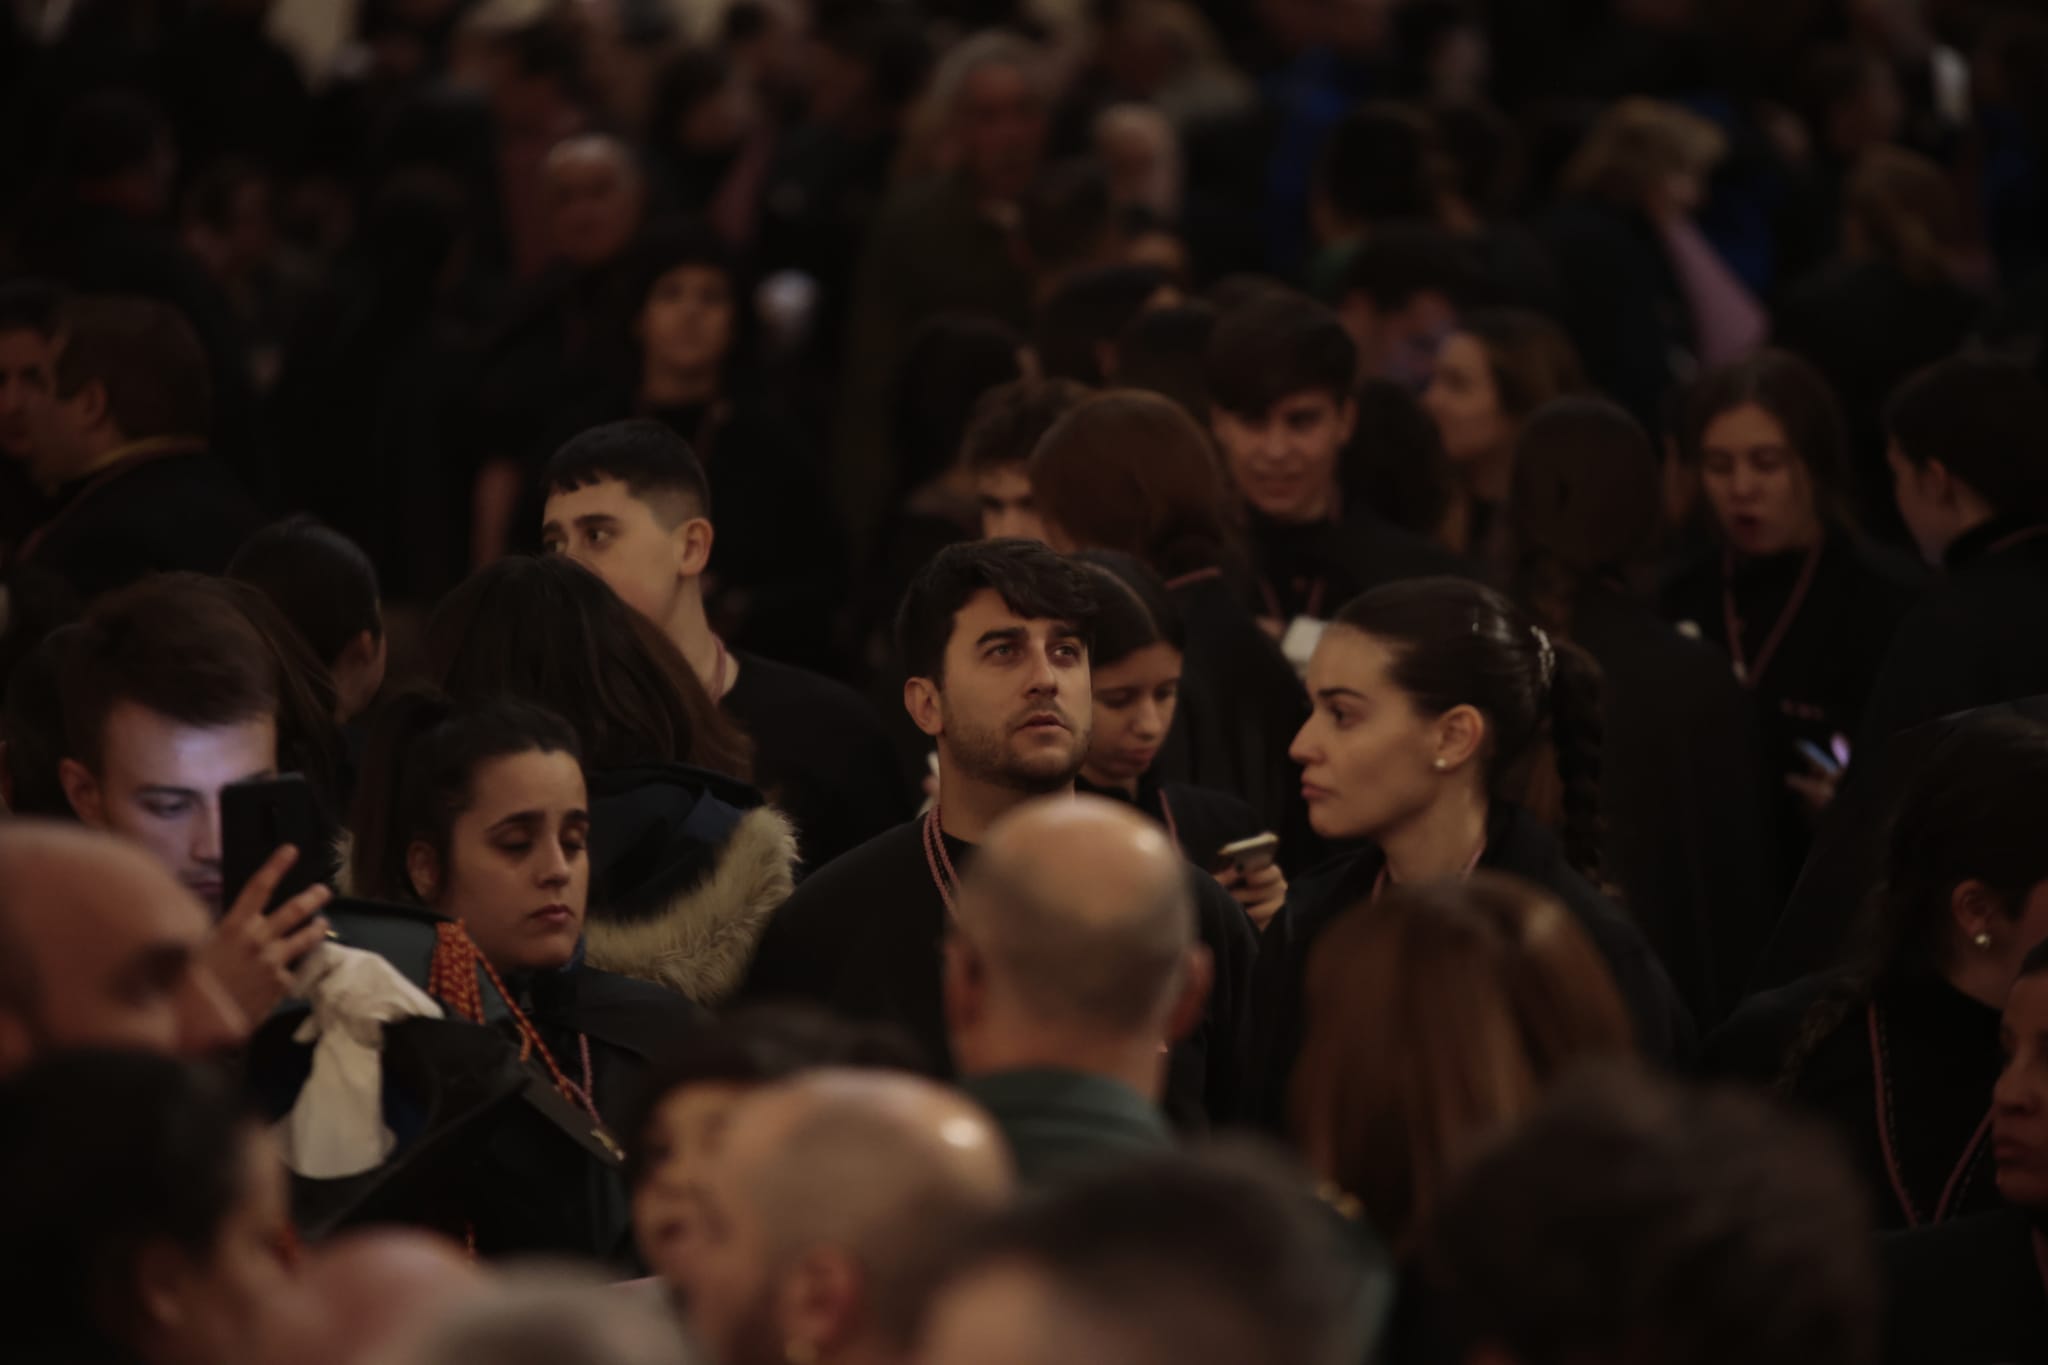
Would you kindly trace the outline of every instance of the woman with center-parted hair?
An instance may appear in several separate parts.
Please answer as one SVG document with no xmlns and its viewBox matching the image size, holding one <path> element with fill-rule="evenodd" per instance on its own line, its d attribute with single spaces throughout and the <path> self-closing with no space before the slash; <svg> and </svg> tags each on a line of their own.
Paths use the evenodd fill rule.
<svg viewBox="0 0 2048 1365">
<path fill-rule="evenodd" d="M 546 707 L 565 719 L 577 737 L 589 775 L 593 835 L 590 952 L 591 964 L 671 987 L 701 1005 L 715 1005 L 736 987 L 768 916 L 792 891 L 797 850 L 789 821 L 750 786 L 750 744 L 715 705 L 676 646 L 594 575 L 564 556 L 502 559 L 447 595 L 429 622 L 426 667 L 429 680 L 460 702 L 513 698 Z"/>
<path fill-rule="evenodd" d="M 1460 579 L 1424 579 L 1381 587 L 1345 606 L 1317 648 L 1308 677 L 1315 710 L 1292 747 L 1314 828 L 1325 839 L 1353 841 L 1353 850 L 1296 881 L 1261 942 L 1255 989 L 1260 1030 L 1252 1052 L 1265 1121 L 1279 1122 L 1305 1035 L 1304 991 L 1310 957 L 1321 934 L 1348 909 L 1397 887 L 1460 879 L 1482 869 L 1516 874 L 1557 895 L 1599 949 L 1620 988 L 1644 1053 L 1676 1060 L 1691 1047 L 1691 1020 L 1641 931 L 1594 884 L 1601 874 L 1599 685 L 1597 667 L 1575 647 L 1554 639 L 1497 592 Z M 1561 792 L 1562 829 L 1555 835 L 1516 801 L 1546 740 Z"/>
</svg>

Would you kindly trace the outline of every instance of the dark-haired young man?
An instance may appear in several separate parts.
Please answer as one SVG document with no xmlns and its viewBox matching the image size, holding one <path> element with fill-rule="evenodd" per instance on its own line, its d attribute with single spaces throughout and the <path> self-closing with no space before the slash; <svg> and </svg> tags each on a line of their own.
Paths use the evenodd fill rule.
<svg viewBox="0 0 2048 1365">
<path fill-rule="evenodd" d="M 1380 584 L 1404 578 L 1467 573 L 1468 569 L 1450 552 L 1394 527 L 1345 492 L 1343 462 L 1358 417 L 1353 391 L 1357 367 L 1357 348 L 1337 314 L 1303 296 L 1275 291 L 1259 295 L 1222 316 L 1209 342 L 1208 371 L 1213 425 L 1230 481 L 1247 508 L 1253 544 L 1255 607 L 1271 628 L 1285 628 L 1298 619 L 1324 621 L 1349 598 Z M 1298 666 L 1306 656 L 1300 648 L 1289 649 Z"/>
<path fill-rule="evenodd" d="M 1031 453 L 1045 433 L 1089 394 L 1085 387 L 1069 379 L 1019 379 L 998 386 L 984 394 L 975 404 L 962 445 L 962 459 L 973 480 L 984 538 L 1017 538 L 1044 541 L 1044 528 L 1032 498 L 1028 467 Z"/>
<path fill-rule="evenodd" d="M 911 584 L 897 618 L 898 649 L 905 663 L 904 705 L 919 729 L 937 743 L 940 796 L 929 813 L 877 837 L 808 881 L 776 912 L 759 944 L 743 993 L 753 999 L 795 998 L 819 1002 L 848 1017 L 892 1022 L 905 1028 L 936 1059 L 950 1059 L 942 1002 L 941 947 L 953 916 L 959 875 L 992 822 L 1034 798 L 1071 795 L 1093 728 L 1088 644 L 1096 592 L 1087 571 L 1032 541 L 998 540 L 956 544 L 941 551 Z M 1248 919 L 1212 879 L 1190 867 L 1204 939 L 1216 965 L 1216 980 L 1202 1024 L 1172 1055 L 1164 1107 L 1182 1120 L 1226 1119 L 1236 1111 L 1237 1058 L 1255 941 Z"/>
<path fill-rule="evenodd" d="M 246 495 L 208 450 L 211 413 L 206 356 L 189 324 L 167 304 L 136 298 L 75 299 L 63 309 L 51 400 L 31 411 L 28 475 L 51 500 L 51 511 L 17 548 L 15 562 L 58 576 L 83 598 L 90 598 L 154 572 L 184 570 L 217 574 L 261 518 Z"/>
<path fill-rule="evenodd" d="M 715 540 L 714 511 L 705 471 L 687 444 L 664 424 L 643 418 L 593 428 L 564 445 L 548 463 L 542 540 L 549 551 L 565 554 L 601 577 L 624 602 L 652 621 L 676 644 L 713 698 L 752 736 L 760 784 L 795 823 L 805 864 L 814 870 L 902 819 L 910 805 L 887 739 L 871 707 L 849 688 L 818 675 L 727 647 L 706 620 L 703 580 Z"/>
</svg>

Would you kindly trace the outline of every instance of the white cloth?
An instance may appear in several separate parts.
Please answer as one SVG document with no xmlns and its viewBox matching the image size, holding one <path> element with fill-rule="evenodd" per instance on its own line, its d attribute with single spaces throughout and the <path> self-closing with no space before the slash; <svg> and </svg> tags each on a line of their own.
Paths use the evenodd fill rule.
<svg viewBox="0 0 2048 1365">
<path fill-rule="evenodd" d="M 397 1140 L 382 1120 L 382 1042 L 385 1023 L 411 1017 L 442 1017 L 441 1006 L 378 954 L 327 942 L 308 955 L 296 983 L 296 993 L 311 1005 L 311 1014 L 295 1035 L 295 1041 L 315 1045 L 311 1071 L 291 1111 L 275 1127 L 288 1169 L 307 1178 L 333 1179 L 356 1175 L 375 1168 L 389 1155 Z"/>
</svg>

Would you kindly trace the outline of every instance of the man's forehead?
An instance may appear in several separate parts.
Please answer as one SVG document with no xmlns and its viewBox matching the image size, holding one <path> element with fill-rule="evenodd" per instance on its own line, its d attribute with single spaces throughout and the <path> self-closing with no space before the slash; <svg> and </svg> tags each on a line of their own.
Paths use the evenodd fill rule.
<svg viewBox="0 0 2048 1365">
<path fill-rule="evenodd" d="M 954 638 L 965 638 L 970 642 L 991 631 L 1017 629 L 1033 635 L 1059 635 L 1075 633 L 1075 623 L 1065 619 L 1028 617 L 1020 613 L 994 589 L 982 589 L 964 604 L 955 618 Z"/>
<path fill-rule="evenodd" d="M 550 491 L 545 506 L 544 517 L 551 522 L 569 522 L 581 517 L 602 515 L 623 518 L 630 515 L 637 508 L 651 512 L 646 503 L 635 497 L 623 480 L 603 476 L 596 481 L 573 489 Z"/>
</svg>

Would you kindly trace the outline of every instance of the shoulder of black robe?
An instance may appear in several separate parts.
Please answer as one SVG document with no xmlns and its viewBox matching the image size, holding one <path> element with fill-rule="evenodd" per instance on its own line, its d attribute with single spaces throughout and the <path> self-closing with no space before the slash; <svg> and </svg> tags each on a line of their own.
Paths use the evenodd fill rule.
<svg viewBox="0 0 2048 1365">
<path fill-rule="evenodd" d="M 748 653 L 738 653 L 738 676 L 721 704 L 755 742 L 755 770 L 763 788 L 795 824 L 805 867 L 813 871 L 906 818 L 912 807 L 892 747 L 875 712 L 858 692 L 832 679 Z"/>
<path fill-rule="evenodd" d="M 2010 1209 L 1886 1237 L 1880 1245 L 1887 1286 L 1886 1360 L 1889 1365 L 1994 1365 L 2048 1359 L 2048 1297 L 2035 1253 L 2035 1224 L 2022 1210 Z"/>
<path fill-rule="evenodd" d="M 1970 717 L 2009 714 L 2048 724 L 2048 693 L 1937 719 L 1888 737 L 1881 745 L 1860 752 L 1824 819 L 1798 883 L 1758 966 L 1757 985 L 1779 984 L 1804 974 L 1838 965 L 1863 922 L 1870 895 L 1879 878 L 1886 833 L 1907 793 L 1947 739 Z"/>
<path fill-rule="evenodd" d="M 1220 576 L 1191 583 L 1173 591 L 1186 626 L 1186 662 L 1177 714 L 1160 759 L 1161 778 L 1225 790 L 1243 798 L 1261 823 L 1281 837 L 1286 858 L 1301 865 L 1321 855 L 1300 798 L 1298 770 L 1287 753 L 1310 711 L 1307 693 L 1282 654 Z"/>
<path fill-rule="evenodd" d="M 1700 1049 L 1699 1070 L 1707 1076 L 1745 1081 L 1760 1087 L 1769 1087 L 1781 1078 L 1790 1049 L 1800 1035 L 1813 1008 L 1831 993 L 1848 994 L 1854 985 L 1849 973 L 1816 974 L 1754 995 L 1737 1006 L 1724 1022 L 1707 1035 Z"/>
<path fill-rule="evenodd" d="M 1239 903 L 1202 869 L 1189 863 L 1186 873 L 1197 911 L 1199 936 L 1210 952 L 1214 976 L 1201 1021 L 1189 1038 L 1173 1047 L 1163 1107 L 1179 1129 L 1187 1131 L 1232 1124 L 1244 1116 L 1246 1047 L 1250 1032 L 1252 982 L 1259 946 L 1257 931 Z"/>
<path fill-rule="evenodd" d="M 676 1051 L 710 1019 L 702 1009 L 672 989 L 582 965 L 537 978 L 532 989 L 533 1022 L 545 1031 L 558 1063 L 571 1080 L 581 1083 L 581 1057 L 565 1050 L 566 1041 L 579 1035 L 590 1042 L 595 1104 L 620 1141 L 631 1140 L 619 1127 L 639 1102 L 648 1067 Z"/>
<path fill-rule="evenodd" d="M 1605 959 L 1635 1027 L 1637 1044 L 1646 1059 L 1666 1067 L 1685 1063 L 1696 1045 L 1693 1022 L 1644 935 L 1613 903 L 1570 867 L 1557 841 L 1534 816 L 1509 803 L 1496 803 L 1489 820 L 1488 842 L 1478 865 L 1489 870 L 1513 874 L 1553 894 L 1574 916 Z M 1286 1085 L 1304 1036 L 1302 991 L 1310 952 L 1323 929 L 1335 918 L 1370 899 L 1385 859 L 1379 848 L 1369 846 L 1332 861 L 1291 885 L 1287 904 L 1262 935 L 1255 979 L 1254 1041 L 1248 1051 L 1261 1091 L 1252 1117 L 1276 1129 L 1285 1123 Z"/>
<path fill-rule="evenodd" d="M 1981 527 L 1967 538 L 1979 547 L 1965 559 L 1961 546 L 1951 551 L 1953 566 L 1926 591 L 1901 624 L 1876 679 L 1862 731 L 1862 744 L 1866 749 L 1911 726 L 1961 711 L 2048 692 L 2048 529 L 2011 522 Z"/>
<path fill-rule="evenodd" d="M 601 770 L 590 773 L 592 910 L 587 928 L 590 965 L 672 989 L 703 1005 L 715 1005 L 734 991 L 765 923 L 795 885 L 796 839 L 787 819 L 744 782 L 683 765 L 651 765 L 627 769 Z"/>
<path fill-rule="evenodd" d="M 1756 797 L 1765 786 L 1763 747 L 1750 697 L 1736 683 L 1723 655 L 1711 645 L 1681 635 L 1646 607 L 1616 591 L 1600 587 L 1580 595 L 1573 607 L 1571 636 L 1600 665 L 1603 682 L 1602 807 L 1607 823 L 1605 861 L 1634 920 L 1643 928 L 1697 1019 L 1717 1019 L 1740 999 L 1784 900 L 1773 823 Z"/>
<path fill-rule="evenodd" d="M 137 465 L 97 488 L 83 489 L 51 512 L 44 531 L 23 561 L 62 578 L 85 600 L 157 573 L 183 571 L 220 575 L 244 539 L 262 524 L 262 514 L 226 468 L 208 453 L 174 454 Z"/>
</svg>

